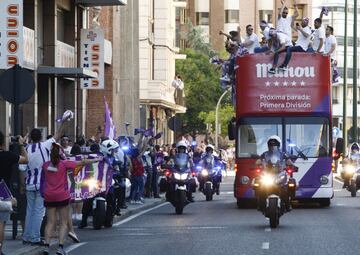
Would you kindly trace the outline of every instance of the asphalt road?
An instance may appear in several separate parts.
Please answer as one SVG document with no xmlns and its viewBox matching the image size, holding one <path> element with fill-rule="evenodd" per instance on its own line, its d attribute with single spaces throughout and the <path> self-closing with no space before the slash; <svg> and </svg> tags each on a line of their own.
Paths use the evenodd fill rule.
<svg viewBox="0 0 360 255">
<path fill-rule="evenodd" d="M 267 219 L 259 212 L 254 209 L 238 209 L 232 193 L 233 177 L 227 177 L 221 188 L 223 193 L 212 201 L 206 203 L 204 195 L 197 193 L 195 197 L 197 201 L 185 207 L 183 215 L 176 215 L 172 206 L 167 203 L 124 220 L 111 229 L 105 229 L 98 231 L 90 229 L 78 231 L 79 236 L 83 242 L 66 248 L 71 255 L 120 254 L 148 255 L 177 254 L 181 255 L 196 254 L 241 254 L 287 254 L 360 254 L 360 199 L 350 197 L 350 193 L 341 189 L 341 184 L 335 181 L 335 197 L 330 208 L 321 208 L 316 205 L 302 206 L 297 206 L 289 213 L 280 218 L 280 226 L 276 229 L 270 229 Z"/>
</svg>

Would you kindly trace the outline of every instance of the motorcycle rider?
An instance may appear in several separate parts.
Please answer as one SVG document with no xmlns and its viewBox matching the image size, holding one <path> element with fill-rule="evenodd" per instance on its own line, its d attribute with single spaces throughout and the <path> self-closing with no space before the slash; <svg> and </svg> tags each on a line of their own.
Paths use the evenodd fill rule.
<svg viewBox="0 0 360 255">
<path fill-rule="evenodd" d="M 219 163 L 220 161 L 220 159 L 216 156 L 214 154 L 214 147 L 212 144 L 208 144 L 205 148 L 205 153 L 203 153 L 202 157 L 199 164 L 205 169 L 211 169 L 215 167 L 215 165 Z M 204 182 L 200 180 L 199 181 L 199 191 L 202 191 L 204 187 Z"/>
<path fill-rule="evenodd" d="M 345 158 L 343 163 L 344 165 L 352 163 L 352 158 L 359 158 L 360 160 L 360 146 L 358 143 L 354 142 L 355 143 L 352 143 L 350 147 L 350 151 L 346 158 Z M 343 187 L 341 188 L 345 188 L 348 187 L 350 183 L 350 179 L 345 177 L 345 172 L 343 171 L 342 170 L 341 174 L 344 181 Z M 356 164 L 360 163 L 360 162 L 355 162 Z"/>
<path fill-rule="evenodd" d="M 274 135 L 269 137 L 267 142 L 268 150 L 264 152 L 256 162 L 257 166 L 262 166 L 268 162 L 270 162 L 273 157 L 275 157 L 279 159 L 278 163 L 278 167 L 270 169 L 277 169 L 278 172 L 272 172 L 272 174 L 278 174 L 276 175 L 284 174 L 287 176 L 285 172 L 285 166 L 289 165 L 293 165 L 292 161 L 286 157 L 286 154 L 280 150 L 281 142 L 281 138 L 276 135 Z M 279 184 L 281 185 L 280 194 L 281 200 L 283 200 L 285 204 L 285 210 L 290 212 L 291 208 L 290 199 L 287 188 L 287 178 L 283 178 L 285 179 Z M 264 211 L 266 204 L 266 198 L 260 195 L 258 202 L 258 210 Z M 266 167 L 262 169 L 265 170 L 269 169 Z"/>
<path fill-rule="evenodd" d="M 187 145 L 184 140 L 180 141 L 176 144 L 176 152 L 174 160 L 174 164 L 173 167 L 176 167 L 179 161 L 180 157 L 183 157 L 185 153 L 186 155 L 188 169 L 192 169 L 193 165 L 193 162 L 190 156 L 188 155 L 187 150 Z M 187 194 L 187 200 L 190 202 L 194 202 L 194 201 L 190 187 L 188 187 Z"/>
<path fill-rule="evenodd" d="M 103 140 L 100 145 L 100 152 L 104 155 L 104 159 L 107 163 L 108 164 L 113 166 L 117 164 L 115 155 L 118 153 L 119 144 L 114 140 L 106 139 L 108 140 Z M 82 229 L 86 227 L 87 225 L 87 219 L 92 209 L 93 203 L 94 198 L 90 198 L 85 200 L 83 204 L 82 215 L 82 219 L 80 223 L 78 228 Z M 114 195 L 110 192 L 106 195 L 107 209 L 107 210 L 113 205 Z"/>
</svg>

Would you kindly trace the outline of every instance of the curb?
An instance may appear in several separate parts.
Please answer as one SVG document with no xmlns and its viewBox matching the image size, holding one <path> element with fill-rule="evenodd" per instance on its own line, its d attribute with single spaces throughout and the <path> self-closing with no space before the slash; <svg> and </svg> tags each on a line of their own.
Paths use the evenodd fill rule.
<svg viewBox="0 0 360 255">
<path fill-rule="evenodd" d="M 124 211 L 121 216 L 114 217 L 114 219 L 113 223 L 116 223 L 142 211 L 155 207 L 166 202 L 165 198 L 163 198 L 156 201 L 152 203 L 148 204 L 146 204 L 146 203 L 142 206 L 131 210 L 123 209 Z M 30 246 L 24 246 L 23 248 L 19 249 L 14 253 L 10 253 L 13 255 L 42 255 L 42 253 L 43 247 L 35 246 L 34 247 Z M 57 243 L 59 242 L 54 242 L 50 245 L 50 249 L 52 249 L 59 244 Z M 73 244 L 73 242 L 67 241 L 66 240 L 65 245 Z M 102 231 L 100 230 L 95 230 L 98 231 Z"/>
</svg>

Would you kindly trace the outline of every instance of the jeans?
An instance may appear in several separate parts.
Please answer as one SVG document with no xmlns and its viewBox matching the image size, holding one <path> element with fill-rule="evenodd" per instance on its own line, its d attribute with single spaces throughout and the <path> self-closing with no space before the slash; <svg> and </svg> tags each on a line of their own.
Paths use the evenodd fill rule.
<svg viewBox="0 0 360 255">
<path fill-rule="evenodd" d="M 278 63 L 279 58 L 279 54 L 283 52 L 288 51 L 286 50 L 290 48 L 291 47 L 286 47 L 285 50 L 278 52 L 277 51 L 274 55 L 273 66 L 276 67 Z"/>
<path fill-rule="evenodd" d="M 155 167 L 153 168 L 152 183 L 152 191 L 154 196 L 157 196 L 159 192 L 158 191 L 158 175 L 157 168 Z"/>
<path fill-rule="evenodd" d="M 292 54 L 292 52 L 305 52 L 301 46 L 295 46 L 291 47 L 288 47 L 286 51 L 285 62 L 284 60 L 283 66 L 287 66 L 289 64 Z"/>
<path fill-rule="evenodd" d="M 267 52 L 269 49 L 270 48 L 266 45 L 261 47 L 257 47 L 254 49 L 254 53 L 260 53 Z"/>
<path fill-rule="evenodd" d="M 24 241 L 33 242 L 39 242 L 40 240 L 40 229 L 44 214 L 45 214 L 44 201 L 40 194 L 40 191 L 26 191 L 27 201 L 27 206 L 25 224 L 25 230 L 23 235 L 23 239 Z"/>
<path fill-rule="evenodd" d="M 144 180 L 143 176 L 132 176 L 131 179 L 131 199 L 136 201 L 140 200 L 141 195 L 142 196 L 144 189 Z"/>
</svg>

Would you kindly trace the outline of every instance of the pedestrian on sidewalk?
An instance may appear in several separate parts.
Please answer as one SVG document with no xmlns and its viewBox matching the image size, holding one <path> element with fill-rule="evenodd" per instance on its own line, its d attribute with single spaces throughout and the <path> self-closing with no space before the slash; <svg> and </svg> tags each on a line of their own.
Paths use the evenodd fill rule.
<svg viewBox="0 0 360 255">
<path fill-rule="evenodd" d="M 18 137 L 18 141 L 20 148 L 20 156 L 14 153 L 9 151 L 5 151 L 5 138 L 4 134 L 0 131 L 0 164 L 1 168 L 0 173 L 0 180 L 4 180 L 6 184 L 10 188 L 10 181 L 12 176 L 13 170 L 13 166 L 16 164 L 28 164 L 28 156 L 24 148 L 24 141 L 22 137 Z M 10 211 L 1 211 L 0 214 L 0 254 L 3 255 L 2 250 L 5 232 L 5 227 L 6 221 L 10 220 Z"/>
<path fill-rule="evenodd" d="M 47 222 L 45 230 L 45 245 L 46 247 L 43 253 L 44 255 L 49 254 L 49 247 L 51 236 L 56 225 L 56 213 L 58 212 L 60 216 L 59 241 L 59 247 L 56 253 L 58 255 L 65 255 L 64 244 L 65 238 L 68 233 L 69 205 L 70 201 L 70 191 L 68 187 L 68 181 L 67 176 L 68 170 L 73 170 L 77 167 L 96 162 L 103 159 L 99 158 L 93 159 L 84 159 L 81 161 L 74 161 L 66 160 L 64 152 L 60 144 L 53 143 L 51 148 L 50 157 L 50 161 L 45 162 L 43 166 L 43 170 L 41 178 L 41 192 L 44 198 L 44 205 L 46 208 Z"/>
</svg>

